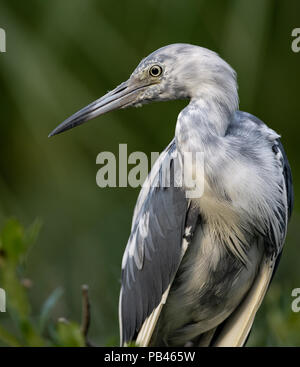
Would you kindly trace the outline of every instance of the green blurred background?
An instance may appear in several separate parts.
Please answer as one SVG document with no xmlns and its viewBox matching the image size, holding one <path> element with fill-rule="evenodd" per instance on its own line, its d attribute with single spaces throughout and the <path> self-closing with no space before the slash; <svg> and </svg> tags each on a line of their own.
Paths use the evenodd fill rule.
<svg viewBox="0 0 300 367">
<path fill-rule="evenodd" d="M 300 111 L 299 107 L 300 77 L 300 55 L 291 51 L 292 30 L 300 26 L 300 2 L 296 0 L 283 1 L 267 0 L 196 0 L 188 1 L 154 0 L 109 1 L 89 0 L 29 0 L 21 2 L 16 0 L 0 1 L 0 26 L 7 31 L 7 52 L 0 54 L 0 227 L 13 215 L 27 226 L 37 217 L 44 223 L 37 243 L 28 256 L 26 275 L 33 283 L 30 293 L 34 314 L 50 293 L 60 285 L 65 291 L 53 313 L 53 319 L 63 316 L 69 319 L 80 319 L 81 307 L 80 285 L 85 283 L 89 284 L 92 309 L 91 339 L 99 344 L 118 344 L 118 300 L 121 258 L 130 232 L 131 217 L 139 189 L 128 188 L 100 189 L 96 184 L 96 157 L 99 152 L 110 151 L 117 155 L 119 143 L 128 143 L 128 153 L 135 151 L 162 151 L 174 135 L 176 117 L 186 102 L 178 101 L 149 105 L 139 109 L 129 109 L 112 113 L 52 139 L 47 138 L 48 133 L 68 116 L 125 80 L 142 58 L 157 48 L 171 43 L 182 42 L 196 44 L 215 50 L 233 66 L 238 74 L 240 101 L 240 109 L 253 113 L 282 135 L 282 139 L 292 168 L 295 191 L 295 207 L 281 264 L 255 323 L 248 345 L 263 346 L 300 345 L 300 315 L 291 311 L 291 289 L 300 287 L 299 244 L 300 211 L 298 198 L 299 178 L 299 157 Z M 0 313 L 0 322 L 10 326 L 6 315 Z"/>
</svg>

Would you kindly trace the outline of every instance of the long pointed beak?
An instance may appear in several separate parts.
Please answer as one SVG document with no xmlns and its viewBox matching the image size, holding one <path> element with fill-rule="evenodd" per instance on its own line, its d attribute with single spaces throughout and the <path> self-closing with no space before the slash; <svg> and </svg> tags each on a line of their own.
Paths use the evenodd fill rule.
<svg viewBox="0 0 300 367">
<path fill-rule="evenodd" d="M 119 85 L 119 86 L 102 97 L 93 102 L 76 113 L 67 119 L 58 126 L 50 133 L 48 137 L 52 136 L 73 128 L 82 124 L 87 121 L 111 111 L 132 105 L 136 101 L 138 94 L 142 91 L 140 90 L 144 88 L 148 85 L 144 85 L 140 82 L 133 81 L 129 80 Z"/>
</svg>

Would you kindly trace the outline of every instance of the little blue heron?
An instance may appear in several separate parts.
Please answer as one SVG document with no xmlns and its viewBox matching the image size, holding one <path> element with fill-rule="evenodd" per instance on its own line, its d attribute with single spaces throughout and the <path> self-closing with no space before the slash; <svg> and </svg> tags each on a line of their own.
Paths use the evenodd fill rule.
<svg viewBox="0 0 300 367">
<path fill-rule="evenodd" d="M 142 60 L 127 81 L 64 121 L 49 136 L 55 135 L 112 110 L 158 101 L 181 99 L 189 99 L 189 103 L 178 115 L 174 138 L 155 163 L 147 179 L 155 181 L 157 185 L 143 185 L 134 210 L 131 232 L 122 262 L 122 285 L 120 294 L 119 313 L 121 345 L 125 346 L 132 342 L 140 346 L 241 346 L 245 344 L 256 314 L 270 283 L 281 254 L 293 205 L 293 191 L 290 167 L 278 134 L 253 115 L 238 110 L 239 103 L 235 71 L 216 53 L 202 47 L 186 44 L 172 44 L 159 49 Z M 203 168 L 192 164 L 191 170 L 203 169 L 204 191 L 200 197 L 188 198 L 186 194 L 187 188 L 175 186 L 175 178 L 183 172 L 183 157 L 186 152 L 203 152 Z M 172 172 L 169 187 L 163 187 L 161 171 L 166 162 Z"/>
</svg>

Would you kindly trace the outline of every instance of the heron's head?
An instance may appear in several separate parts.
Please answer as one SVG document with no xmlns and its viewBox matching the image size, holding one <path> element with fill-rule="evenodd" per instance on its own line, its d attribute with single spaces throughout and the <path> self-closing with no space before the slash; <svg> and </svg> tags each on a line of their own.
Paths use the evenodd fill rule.
<svg viewBox="0 0 300 367">
<path fill-rule="evenodd" d="M 129 79 L 102 97 L 93 102 L 70 117 L 51 132 L 49 137 L 70 129 L 98 116 L 113 110 L 133 106 L 139 106 L 154 101 L 161 101 L 177 99 L 210 97 L 217 98 L 220 103 L 230 103 L 235 106 L 238 99 L 237 95 L 236 74 L 230 66 L 214 52 L 201 47 L 187 44 L 171 44 L 157 50 L 142 60 L 133 72 Z"/>
</svg>

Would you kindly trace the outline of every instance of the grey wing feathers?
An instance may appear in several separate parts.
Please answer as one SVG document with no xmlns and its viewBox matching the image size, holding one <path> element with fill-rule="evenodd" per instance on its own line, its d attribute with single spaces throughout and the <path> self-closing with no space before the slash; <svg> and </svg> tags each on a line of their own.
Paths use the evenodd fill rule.
<svg viewBox="0 0 300 367">
<path fill-rule="evenodd" d="M 288 220 L 290 218 L 293 207 L 293 197 L 294 199 L 291 170 L 289 163 L 280 139 L 275 139 L 272 148 L 274 153 L 279 161 L 280 167 L 282 171 L 282 185 L 279 185 L 278 197 L 283 197 L 284 206 L 274 207 L 273 220 L 269 222 L 269 231 L 263 237 L 267 251 L 260 267 L 260 269 L 252 288 L 246 298 L 232 315 L 217 328 L 211 341 L 210 346 L 242 346 L 246 344 L 254 319 L 256 313 L 275 273 L 277 266 L 279 262 L 286 233 Z M 264 124 L 255 117 L 249 114 L 242 114 L 260 126 Z M 276 236 L 274 229 L 276 226 L 280 228 L 281 236 Z"/>
<path fill-rule="evenodd" d="M 161 168 L 173 155 L 176 160 L 176 147 L 173 140 L 163 153 L 152 170 L 157 186 L 143 187 L 137 203 L 134 215 L 131 234 L 124 254 L 122 266 L 122 285 L 119 308 L 121 335 L 121 345 L 134 339 L 145 320 L 158 305 L 164 292 L 172 281 L 180 263 L 182 242 L 189 208 L 189 203 L 182 188 L 174 187 L 174 177 L 171 169 L 170 187 L 162 187 L 162 176 Z M 169 164 L 173 167 L 174 163 L 172 159 Z"/>
<path fill-rule="evenodd" d="M 282 222 L 281 227 L 285 237 L 287 229 L 287 223 L 291 216 L 293 208 L 294 202 L 294 194 L 292 180 L 292 175 L 290 166 L 284 149 L 280 139 L 276 139 L 273 149 L 274 153 L 277 154 L 280 152 L 280 156 L 282 168 L 282 171 L 284 179 L 286 198 L 287 206 L 286 211 L 287 211 L 286 215 L 287 219 L 285 222 Z M 272 277 L 274 276 L 281 257 L 281 251 L 278 255 L 274 269 Z"/>
<path fill-rule="evenodd" d="M 290 218 L 293 207 L 293 191 L 291 169 L 285 152 L 282 144 L 279 138 L 279 135 L 265 125 L 263 121 L 252 115 L 246 112 L 238 111 L 237 114 L 237 119 L 240 124 L 245 124 L 254 123 L 259 134 L 265 137 L 266 141 L 270 139 L 270 142 L 272 149 L 277 161 L 277 168 L 279 171 L 279 180 L 281 181 L 278 186 L 277 196 L 274 192 L 274 197 L 271 198 L 273 202 L 273 211 L 267 221 L 268 221 L 269 233 L 265 234 L 265 240 L 270 244 L 270 250 L 277 249 L 280 253 L 285 238 L 288 219 Z M 272 185 L 275 185 L 275 182 L 271 182 Z M 232 125 L 234 127 L 239 125 Z"/>
<path fill-rule="evenodd" d="M 274 252 L 277 257 L 281 253 L 285 238 L 287 230 L 287 225 L 291 215 L 293 207 L 293 200 L 294 196 L 293 191 L 292 178 L 290 166 L 287 157 L 280 139 L 276 139 L 272 148 L 276 156 L 279 161 L 282 175 L 282 184 L 279 185 L 279 191 L 283 198 L 282 201 L 284 203 L 282 206 L 278 205 L 278 207 L 274 209 L 274 213 L 272 222 L 270 222 L 270 231 L 268 235 L 265 235 L 265 239 L 266 245 L 269 244 L 269 249 L 278 249 Z M 279 237 L 274 234 L 275 231 L 273 230 L 277 225 L 279 229 L 282 236 Z"/>
<path fill-rule="evenodd" d="M 288 219 L 289 217 L 290 219 L 293 208 L 294 202 L 294 195 L 292 182 L 292 178 L 291 169 L 285 152 L 282 144 L 280 140 L 278 138 L 277 142 L 277 146 L 281 153 L 282 157 L 283 174 L 284 176 L 286 188 L 287 197 L 288 213 Z"/>
</svg>

